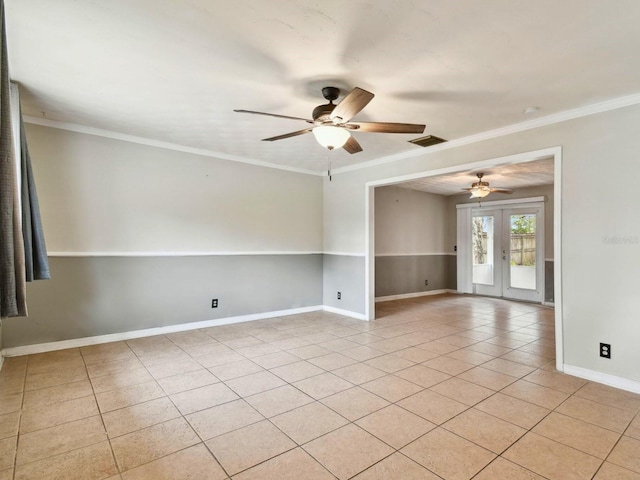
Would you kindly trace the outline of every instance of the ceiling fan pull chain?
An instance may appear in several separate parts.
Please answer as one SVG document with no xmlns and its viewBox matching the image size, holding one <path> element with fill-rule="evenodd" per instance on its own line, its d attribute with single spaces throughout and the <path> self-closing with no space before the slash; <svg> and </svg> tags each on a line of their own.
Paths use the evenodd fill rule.
<svg viewBox="0 0 640 480">
<path fill-rule="evenodd" d="M 331 161 L 329 157 L 328 158 L 328 175 L 330 183 L 332 181 L 331 168 Z"/>
</svg>

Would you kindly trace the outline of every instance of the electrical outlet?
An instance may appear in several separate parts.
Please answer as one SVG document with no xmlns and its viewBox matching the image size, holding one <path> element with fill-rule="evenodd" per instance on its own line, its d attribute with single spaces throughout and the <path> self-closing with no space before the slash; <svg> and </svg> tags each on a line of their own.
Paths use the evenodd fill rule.
<svg viewBox="0 0 640 480">
<path fill-rule="evenodd" d="M 337 299 L 340 300 L 341 300 L 341 292 L 337 292 Z"/>
<path fill-rule="evenodd" d="M 457 252 L 457 245 L 454 245 L 454 252 Z"/>
<path fill-rule="evenodd" d="M 425 286 L 428 286 L 428 280 L 425 280 Z"/>
<path fill-rule="evenodd" d="M 218 308 L 218 299 L 212 299 L 211 308 Z"/>
<path fill-rule="evenodd" d="M 611 358 L 611 345 L 609 344 L 604 343 L 600 343 L 600 357 L 606 358 L 609 359 Z"/>
</svg>

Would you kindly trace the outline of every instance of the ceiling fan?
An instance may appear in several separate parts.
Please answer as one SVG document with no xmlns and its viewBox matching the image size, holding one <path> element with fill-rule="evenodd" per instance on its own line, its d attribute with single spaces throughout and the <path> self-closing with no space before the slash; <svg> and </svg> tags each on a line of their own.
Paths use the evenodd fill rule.
<svg viewBox="0 0 640 480">
<path fill-rule="evenodd" d="M 310 119 L 246 110 L 234 110 L 235 112 L 255 114 L 304 121 L 312 125 L 305 129 L 273 137 L 263 139 L 263 141 L 276 141 L 312 132 L 319 143 L 330 150 L 342 147 L 351 155 L 362 151 L 362 147 L 351 134 L 352 131 L 357 131 L 377 133 L 423 133 L 425 125 L 402 123 L 376 122 L 351 122 L 352 118 L 360 112 L 373 98 L 374 94 L 360 88 L 356 87 L 337 104 L 332 103 L 339 97 L 340 91 L 337 87 L 323 87 L 322 94 L 329 103 L 317 106 L 312 113 L 312 119 Z"/>
<path fill-rule="evenodd" d="M 490 187 L 489 183 L 482 180 L 485 173 L 477 173 L 478 181 L 472 183 L 471 187 L 467 188 L 463 188 L 462 190 L 470 192 L 471 194 L 470 198 L 483 198 L 492 193 L 497 193 L 512 194 L 514 190 L 506 188 L 494 188 Z"/>
</svg>

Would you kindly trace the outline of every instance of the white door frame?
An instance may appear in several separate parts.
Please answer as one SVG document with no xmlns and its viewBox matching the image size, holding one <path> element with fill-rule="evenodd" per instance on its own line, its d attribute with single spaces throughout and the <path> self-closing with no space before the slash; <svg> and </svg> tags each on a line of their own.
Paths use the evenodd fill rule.
<svg viewBox="0 0 640 480">
<path fill-rule="evenodd" d="M 536 249 L 536 283 L 540 289 L 536 299 L 522 299 L 544 303 L 545 272 L 544 268 L 545 256 L 544 204 L 546 200 L 544 197 L 532 197 L 528 198 L 485 202 L 479 207 L 474 204 L 465 203 L 456 205 L 458 211 L 462 209 L 468 210 L 468 215 L 458 215 L 458 222 L 457 229 L 461 230 L 463 234 L 457 237 L 458 252 L 462 252 L 471 248 L 471 233 L 469 227 L 460 222 L 470 222 L 475 214 L 481 215 L 485 214 L 494 216 L 497 226 L 495 235 L 500 237 L 494 249 L 494 259 L 505 254 L 500 252 L 498 246 L 504 246 L 506 240 L 505 236 L 504 213 L 515 210 L 539 210 L 536 214 L 536 232 L 537 236 Z M 472 276 L 472 259 L 467 257 L 465 261 L 458 262 L 457 270 L 459 282 L 458 291 L 501 297 L 515 300 L 519 298 L 505 295 L 506 283 L 509 279 L 506 265 L 502 262 L 494 263 L 494 279 L 499 278 L 500 289 L 486 288 L 479 284 L 468 285 L 469 280 Z"/>
<path fill-rule="evenodd" d="M 534 213 L 536 216 L 536 250 L 535 254 L 536 262 L 535 270 L 536 286 L 535 293 L 531 290 L 514 287 L 511 283 L 512 280 L 511 275 L 513 271 L 510 266 L 511 252 L 509 247 L 506 254 L 508 262 L 503 262 L 503 272 L 502 276 L 503 286 L 503 297 L 510 299 L 520 299 L 528 301 L 538 301 L 544 304 L 545 296 L 545 257 L 544 202 L 526 207 L 512 207 L 502 209 L 503 230 L 502 234 L 503 256 L 505 253 L 504 245 L 510 245 L 510 229 L 504 224 L 505 220 L 505 216 L 510 216 L 514 213 Z M 510 295 L 506 295 L 504 291 L 511 291 Z"/>
<path fill-rule="evenodd" d="M 473 218 L 475 213 L 493 218 L 491 252 L 487 248 L 487 253 L 492 260 L 492 284 L 486 284 L 472 283 L 472 287 L 473 293 L 481 295 L 489 295 L 499 297 L 503 296 L 503 262 L 499 260 L 501 256 L 500 250 L 502 243 L 502 212 L 499 208 L 489 207 L 482 207 L 483 212 L 479 212 L 477 206 L 471 209 L 471 214 L 470 219 L 473 229 Z M 456 244 L 458 252 L 464 249 L 472 250 L 472 236 L 468 236 L 462 244 L 459 238 Z M 469 271 L 469 275 L 473 280 L 473 255 L 470 255 L 469 262 L 458 267 L 459 272 L 461 267 Z"/>
<path fill-rule="evenodd" d="M 458 165 L 450 167 L 372 181 L 365 183 L 365 316 L 367 320 L 375 319 L 375 206 L 375 187 L 392 185 L 416 179 L 477 169 L 510 164 L 524 163 L 550 157 L 554 158 L 554 295 L 555 315 L 556 367 L 558 371 L 563 371 L 563 326 L 562 303 L 562 270 L 561 266 L 562 252 L 562 231 L 561 227 L 562 201 L 562 146 L 557 146 L 544 149 Z"/>
</svg>

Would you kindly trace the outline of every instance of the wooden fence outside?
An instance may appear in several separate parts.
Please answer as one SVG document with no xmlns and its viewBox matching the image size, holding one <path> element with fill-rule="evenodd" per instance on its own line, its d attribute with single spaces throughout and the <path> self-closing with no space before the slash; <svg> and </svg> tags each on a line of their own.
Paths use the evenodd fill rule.
<svg viewBox="0 0 640 480">
<path fill-rule="evenodd" d="M 510 253 L 511 265 L 534 266 L 536 259 L 536 242 L 535 233 L 519 234 L 511 233 L 510 238 L 511 248 Z M 487 264 L 487 234 L 483 233 L 480 238 L 480 243 L 474 237 L 473 248 L 473 252 L 474 264 Z"/>
</svg>

